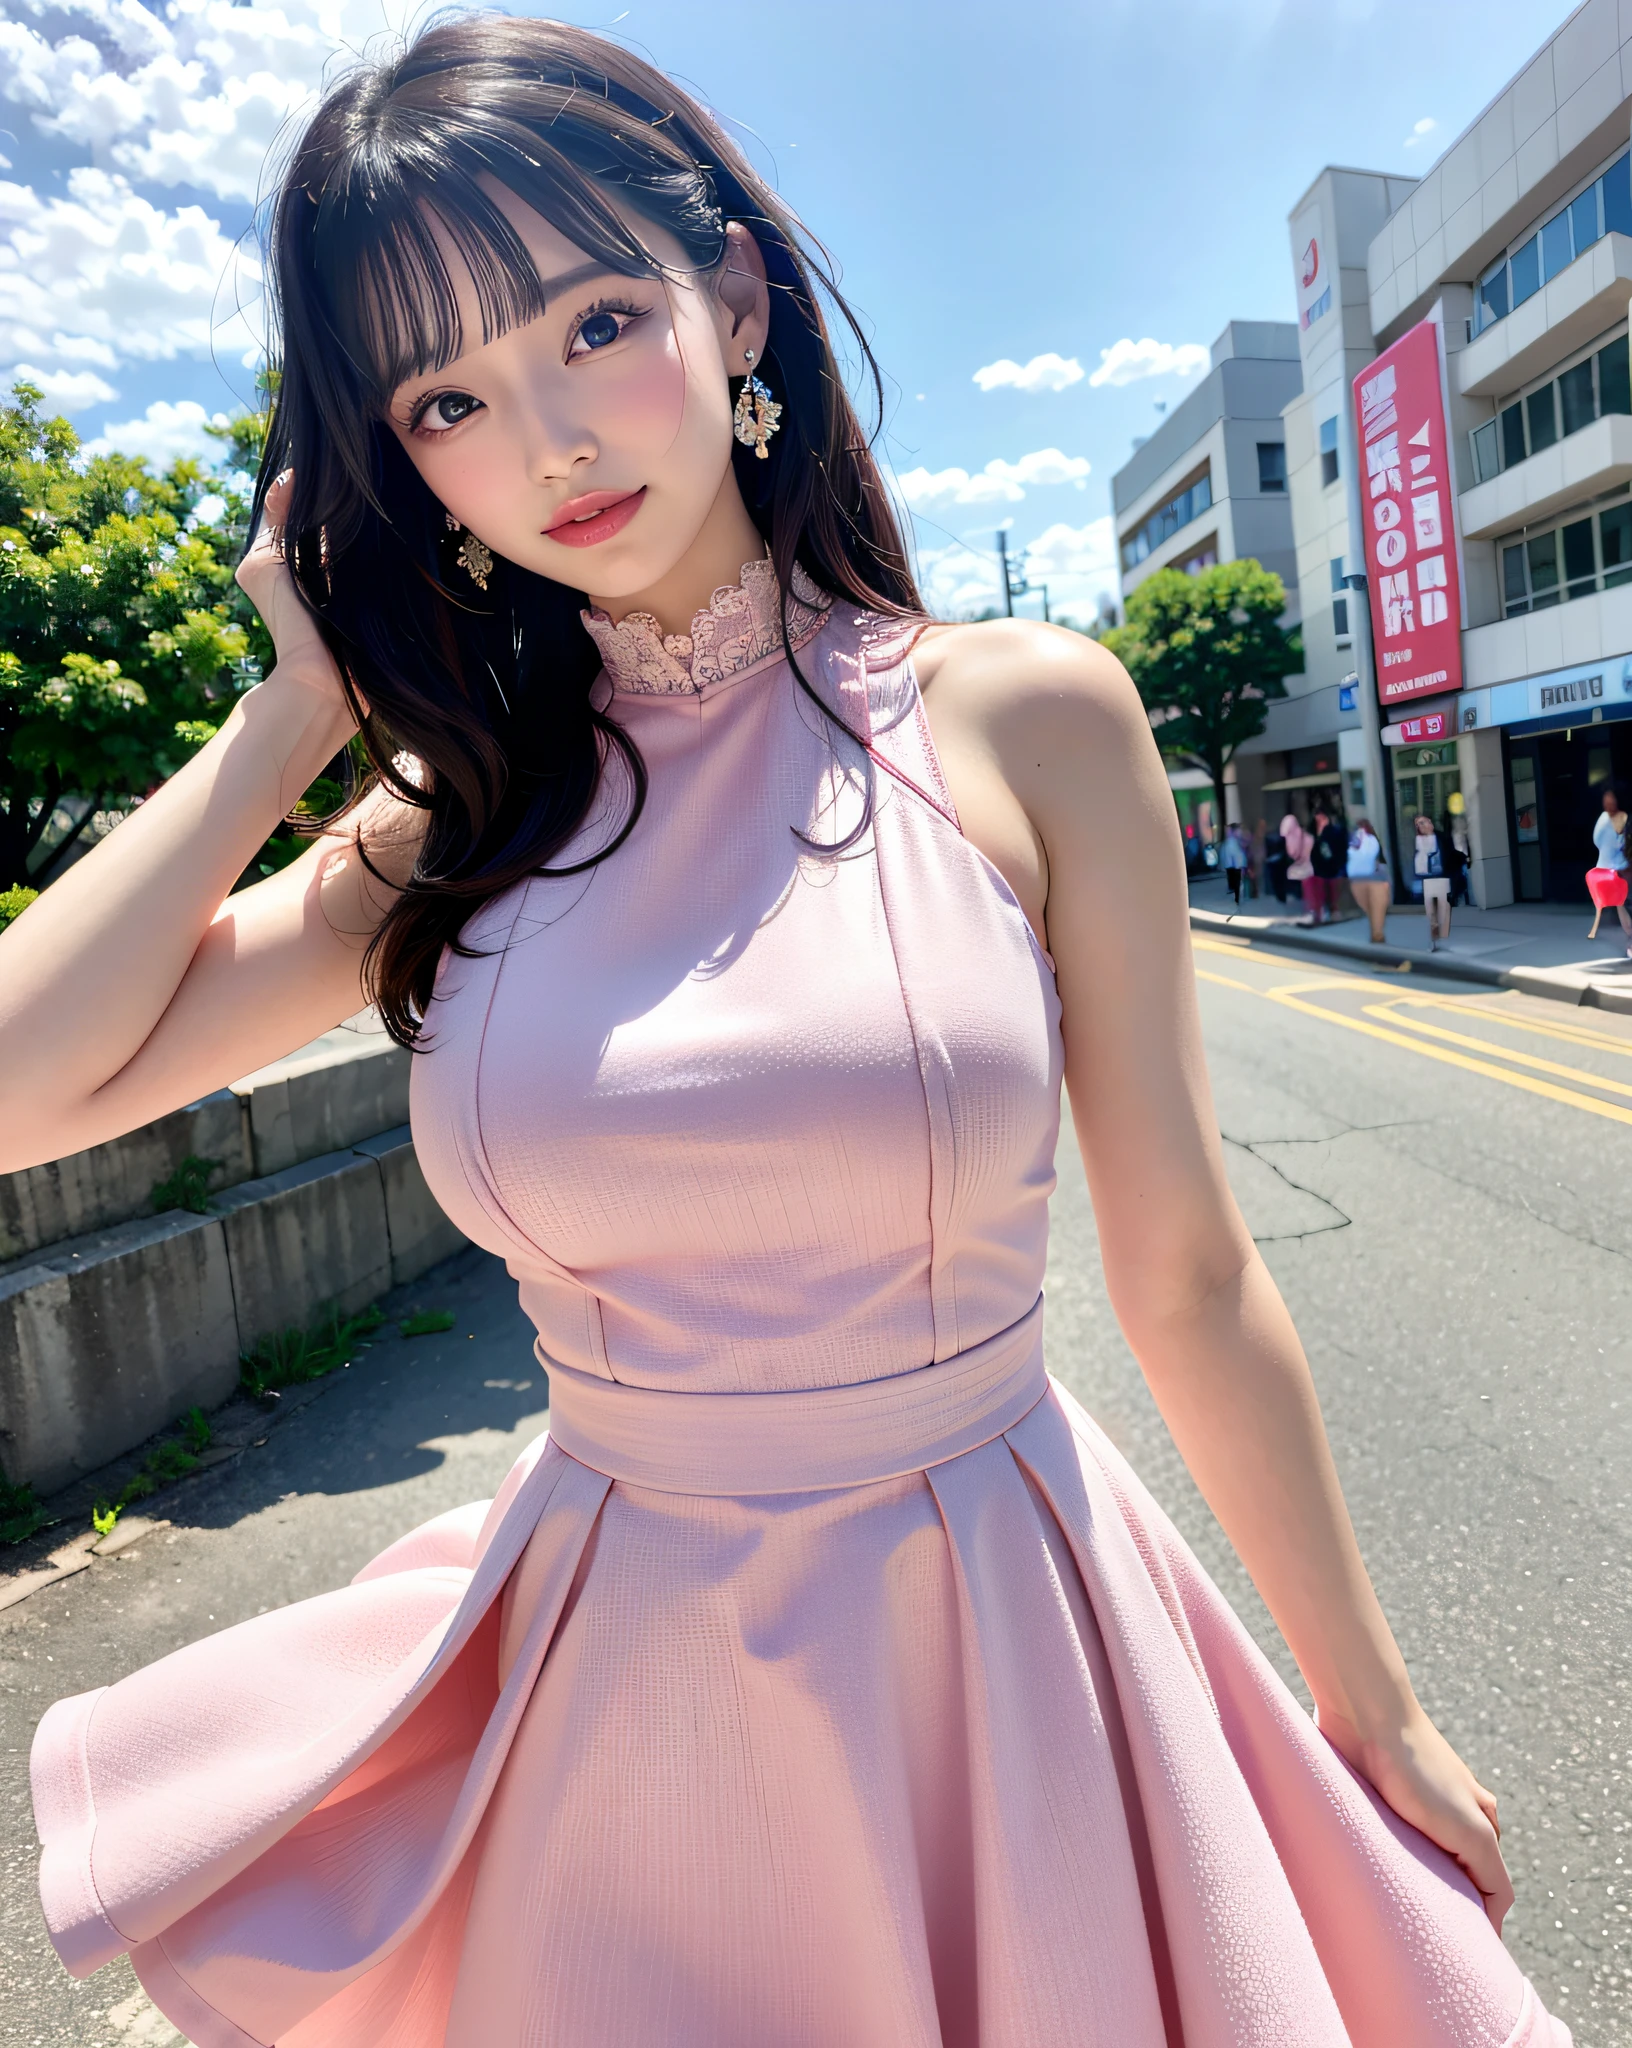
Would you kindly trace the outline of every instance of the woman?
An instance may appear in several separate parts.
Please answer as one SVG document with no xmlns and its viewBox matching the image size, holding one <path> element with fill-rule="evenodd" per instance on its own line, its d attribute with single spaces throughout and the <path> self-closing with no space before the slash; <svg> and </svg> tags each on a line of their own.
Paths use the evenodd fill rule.
<svg viewBox="0 0 1632 2048">
<path fill-rule="evenodd" d="M 1232 902 L 1239 907 L 1243 877 L 1248 869 L 1250 858 L 1249 848 L 1242 829 L 1238 824 L 1232 823 L 1226 830 L 1221 857 Z"/>
<path fill-rule="evenodd" d="M 1362 1567 L 1295 1334 L 1230 1196 L 1205 1087 L 1171 801 L 1138 696 L 1093 642 L 1031 624 L 929 628 L 817 308 L 820 273 L 787 212 L 697 103 L 629 53 L 577 29 L 486 16 L 451 21 L 335 86 L 291 161 L 273 223 L 284 345 L 255 545 L 241 571 L 279 653 L 214 741 L 0 938 L 0 1167 L 53 1157 L 125 1130 L 335 1023 L 370 993 L 415 1059 L 414 1133 L 428 1179 L 457 1221 L 516 1271 L 551 1379 L 551 1430 L 487 1504 L 409 1533 L 343 1590 L 245 1623 L 45 1717 L 34 1762 L 48 1925 L 81 1973 L 127 1947 L 154 2001 L 195 2043 L 392 2048 L 709 2044 L 1562 2044 L 1494 1932 L 1511 1897 L 1491 1797 L 1428 1721 Z M 1041 1370 L 1039 1294 L 1063 1070 L 1095 1194 L 1112 1297 L 1179 1444 L 1270 1603 L 1320 1706 L 1316 1733 L 1111 1446 Z M 356 730 L 374 768 L 371 790 L 291 868 L 227 899 L 248 854 Z"/>
<path fill-rule="evenodd" d="M 1289 883 L 1296 883 L 1305 906 L 1307 923 L 1317 923 L 1323 891 L 1314 885 L 1313 854 L 1314 838 L 1291 809 L 1281 819 L 1280 832 L 1287 854 L 1287 878 Z"/>
<path fill-rule="evenodd" d="M 1367 819 L 1361 817 L 1349 842 L 1346 872 L 1352 894 L 1368 918 L 1370 942 L 1378 946 L 1386 943 L 1386 917 L 1391 892 L 1387 876 L 1378 872 L 1388 865 L 1380 841 Z"/>
<path fill-rule="evenodd" d="M 1413 872 L 1420 887 L 1427 920 L 1431 951 L 1437 951 L 1441 942 L 1449 937 L 1451 918 L 1448 843 L 1429 815 L 1419 813 L 1414 822 Z"/>
<path fill-rule="evenodd" d="M 1595 868 L 1609 871 L 1624 882 L 1628 872 L 1626 841 L 1628 818 L 1622 807 L 1618 792 L 1611 786 L 1602 791 L 1600 814 L 1594 824 L 1593 839 L 1597 854 Z M 1632 958 L 1632 919 L 1623 893 L 1620 902 L 1613 904 L 1619 920 L 1628 955 Z M 1591 936 L 1595 937 L 1605 903 L 1598 903 Z"/>
<path fill-rule="evenodd" d="M 1472 848 L 1464 798 L 1459 791 L 1452 791 L 1448 796 L 1443 832 L 1452 855 L 1450 905 L 1453 909 L 1459 904 L 1472 907 L 1470 885 Z"/>
</svg>

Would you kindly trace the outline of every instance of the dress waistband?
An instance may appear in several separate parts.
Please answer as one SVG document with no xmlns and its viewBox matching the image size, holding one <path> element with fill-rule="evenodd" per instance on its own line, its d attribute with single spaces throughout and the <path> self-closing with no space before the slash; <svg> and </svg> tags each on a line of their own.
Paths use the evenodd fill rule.
<svg viewBox="0 0 1632 2048">
<path fill-rule="evenodd" d="M 703 1496 L 738 1496 L 832 1490 L 872 1483 L 926 1469 L 989 1442 L 1017 1423 L 1047 1391 L 1042 1351 L 1042 1297 L 1023 1318 L 996 1336 L 949 1359 L 897 1376 L 857 1384 L 798 1391 L 752 1392 L 683 1392 L 627 1386 L 545 1359 L 550 1381 L 550 1438 L 575 1460 L 614 1479 L 664 1492 Z"/>
</svg>

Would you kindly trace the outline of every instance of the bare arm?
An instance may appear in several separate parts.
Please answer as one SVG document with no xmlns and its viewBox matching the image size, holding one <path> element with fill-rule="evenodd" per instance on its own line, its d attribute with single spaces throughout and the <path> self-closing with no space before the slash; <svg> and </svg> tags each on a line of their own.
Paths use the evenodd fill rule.
<svg viewBox="0 0 1632 2048">
<path fill-rule="evenodd" d="M 386 906 L 387 891 L 364 872 L 354 841 L 360 825 L 381 859 L 405 873 L 413 858 L 417 813 L 377 797 L 341 837 L 327 838 L 268 881 L 229 897 L 242 867 L 354 730 L 331 663 L 311 624 L 293 603 L 281 561 L 259 548 L 242 577 L 277 638 L 280 660 L 271 675 L 239 702 L 216 737 L 0 936 L 0 1172 L 51 1160 L 132 1129 L 289 1050 L 358 1010 L 363 949 Z"/>
<path fill-rule="evenodd" d="M 1311 1688 L 1323 1731 L 1403 1815 L 1457 1856 L 1479 1886 L 1497 1923 L 1513 1898 L 1494 1829 L 1495 1804 L 1423 1714 L 1359 1553 L 1300 1342 L 1229 1190 L 1206 1072 L 1189 945 L 1183 861 L 1169 789 L 1141 704 L 1119 663 L 1089 641 L 1040 626 L 1004 623 L 932 633 L 919 658 L 929 715 L 966 832 L 1005 874 L 1056 959 L 1063 1008 L 1068 1092 L 1095 1207 L 1107 1282 L 1115 1311 L 1188 1468 L 1258 1587 Z"/>
</svg>

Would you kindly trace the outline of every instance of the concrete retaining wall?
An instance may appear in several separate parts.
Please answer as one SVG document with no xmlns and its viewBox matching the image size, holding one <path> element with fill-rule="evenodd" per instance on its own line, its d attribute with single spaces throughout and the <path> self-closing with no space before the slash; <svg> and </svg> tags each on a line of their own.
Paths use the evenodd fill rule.
<svg viewBox="0 0 1632 2048">
<path fill-rule="evenodd" d="M 448 1257 L 465 1243 L 424 1185 L 406 1123 L 408 1054 L 376 1035 L 344 1031 L 117 1142 L 0 1181 L 0 1475 L 47 1492 L 133 1448 L 193 1404 L 209 1407 L 231 1396 L 242 1353 L 278 1330 L 308 1326 L 331 1307 L 348 1314 Z M 225 1160 L 231 1183 L 212 1196 L 209 1214 L 149 1214 L 151 1189 L 191 1155 Z"/>
</svg>

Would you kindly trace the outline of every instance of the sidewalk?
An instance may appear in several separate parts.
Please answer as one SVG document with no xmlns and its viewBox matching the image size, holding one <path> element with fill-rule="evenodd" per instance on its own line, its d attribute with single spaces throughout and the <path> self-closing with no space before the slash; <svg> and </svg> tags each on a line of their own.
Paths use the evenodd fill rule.
<svg viewBox="0 0 1632 2048">
<path fill-rule="evenodd" d="M 1373 947 L 1365 918 L 1350 907 L 1334 924 L 1312 928 L 1302 922 L 1302 904 L 1262 897 L 1233 908 L 1223 875 L 1210 875 L 1189 885 L 1191 927 L 1234 931 L 1262 942 L 1386 966 L 1415 969 L 1487 986 L 1510 987 L 1568 1002 L 1632 1013 L 1632 962 L 1614 912 L 1606 912 L 1595 941 L 1587 937 L 1592 917 L 1591 905 L 1517 904 L 1488 912 L 1459 906 L 1452 914 L 1451 935 L 1435 954 L 1429 952 L 1424 914 L 1419 906 L 1395 907 L 1386 918 L 1387 943 Z"/>
</svg>

